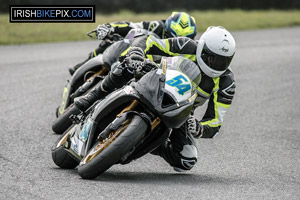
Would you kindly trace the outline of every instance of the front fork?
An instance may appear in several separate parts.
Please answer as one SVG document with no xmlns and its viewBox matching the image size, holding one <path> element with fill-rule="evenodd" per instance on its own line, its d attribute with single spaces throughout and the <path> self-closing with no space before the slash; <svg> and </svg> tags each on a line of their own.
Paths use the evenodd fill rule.
<svg viewBox="0 0 300 200">
<path fill-rule="evenodd" d="M 128 111 L 132 111 L 138 106 L 139 102 L 136 100 L 134 100 L 131 104 L 122 110 L 117 116 L 120 117 L 123 113 Z M 151 123 L 151 131 L 150 133 L 159 125 L 161 121 L 159 117 L 156 117 Z M 142 118 L 144 118 L 146 117 L 142 115 Z M 147 119 L 148 121 L 150 120 L 148 119 Z M 149 118 L 148 116 L 147 118 Z"/>
</svg>

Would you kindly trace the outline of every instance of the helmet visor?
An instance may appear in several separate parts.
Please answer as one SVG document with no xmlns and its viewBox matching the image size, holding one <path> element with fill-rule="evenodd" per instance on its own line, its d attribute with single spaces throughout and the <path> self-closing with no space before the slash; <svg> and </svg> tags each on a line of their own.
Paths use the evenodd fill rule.
<svg viewBox="0 0 300 200">
<path fill-rule="evenodd" d="M 234 55 L 227 57 L 229 56 L 222 56 L 215 53 L 210 50 L 209 49 L 206 45 L 207 44 L 204 44 L 203 49 L 201 55 L 202 60 L 204 61 L 206 65 L 207 65 L 214 70 L 219 71 L 225 71 L 229 66 Z"/>
</svg>

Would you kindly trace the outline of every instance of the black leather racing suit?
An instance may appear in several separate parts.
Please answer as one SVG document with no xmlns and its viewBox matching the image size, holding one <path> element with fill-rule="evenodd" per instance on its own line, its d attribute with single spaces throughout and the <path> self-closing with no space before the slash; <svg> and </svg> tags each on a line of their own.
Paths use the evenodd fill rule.
<svg viewBox="0 0 300 200">
<path fill-rule="evenodd" d="M 198 97 L 195 102 L 195 108 L 201 105 L 208 100 L 208 106 L 204 115 L 200 122 L 204 129 L 203 134 L 199 137 L 204 138 L 213 138 L 218 133 L 223 121 L 224 116 L 231 104 L 235 91 L 235 83 L 233 73 L 229 67 L 220 77 L 214 78 L 209 77 L 202 72 L 202 78 L 200 83 L 197 88 Z M 197 160 L 197 153 L 191 148 L 187 149 L 185 148 L 187 144 L 191 146 L 194 146 L 194 141 L 190 134 L 188 134 L 187 127 L 187 122 L 182 127 L 173 130 L 169 141 L 162 145 L 153 152 L 154 154 L 158 154 L 166 160 L 175 169 L 180 169 L 187 170 L 193 167 Z M 197 42 L 189 38 L 183 37 L 164 39 L 158 39 L 149 35 L 148 37 L 141 37 L 134 40 L 131 46 L 142 48 L 148 57 L 152 55 L 173 56 L 181 55 L 197 63 L 196 56 Z"/>
<path fill-rule="evenodd" d="M 232 71 L 229 69 L 219 77 L 215 78 L 210 78 L 202 72 L 200 72 L 202 76 L 199 86 L 196 85 L 198 96 L 195 102 L 195 107 L 202 105 L 207 100 L 209 100 L 207 109 L 200 123 L 201 123 L 204 129 L 203 133 L 200 137 L 205 138 L 213 138 L 218 132 L 222 124 L 224 115 L 231 104 L 235 91 L 235 83 Z M 165 159 L 176 170 L 189 170 L 197 163 L 197 151 L 194 139 L 187 130 L 187 122 L 184 125 L 177 129 L 173 129 L 168 141 L 165 142 L 151 153 L 159 155 Z M 189 63 L 196 64 L 196 55 L 197 43 L 193 40 L 184 37 L 167 39 L 158 39 L 152 36 L 142 35 L 133 39 L 128 46 L 139 47 L 143 49 L 148 59 L 158 55 L 161 56 L 176 56 L 180 55 L 194 61 Z M 107 91 L 111 91 L 115 88 L 121 88 L 133 75 L 126 70 L 124 70 L 120 64 L 118 67 L 111 71 L 101 84 L 102 88 Z M 121 54 L 125 55 L 129 48 Z"/>
<path fill-rule="evenodd" d="M 104 24 L 104 26 L 111 27 L 113 27 L 113 31 L 109 34 L 117 34 L 125 38 L 129 32 L 133 29 L 141 29 L 150 32 L 154 33 L 157 37 L 164 38 L 165 36 L 165 20 L 159 20 L 157 21 L 145 21 L 137 23 L 134 23 L 125 21 L 109 23 Z M 88 54 L 88 57 L 83 61 L 70 68 L 69 69 L 71 75 L 80 67 L 91 59 L 102 53 L 109 47 L 117 41 L 120 41 L 120 37 L 119 39 L 113 40 L 113 42 L 109 42 L 105 40 L 101 41 L 98 47 Z"/>
<path fill-rule="evenodd" d="M 233 73 L 229 67 L 226 72 L 219 77 L 215 78 L 209 77 L 202 72 L 202 79 L 198 87 L 198 97 L 195 106 L 196 107 L 203 104 L 207 100 L 209 100 L 208 105 L 206 112 L 201 121 L 204 128 L 204 132 L 201 138 L 211 138 L 215 136 L 219 130 L 222 124 L 224 116 L 227 110 L 230 106 L 235 92 L 235 83 Z M 196 62 L 196 54 L 197 44 L 194 40 L 184 37 L 173 38 L 165 39 L 158 39 L 149 35 L 148 37 L 141 37 L 134 40 L 131 46 L 134 47 L 138 47 L 142 48 L 145 52 L 145 54 L 155 55 L 172 56 L 181 55 L 195 62 Z"/>
<path fill-rule="evenodd" d="M 165 20 L 159 20 L 157 21 L 144 21 L 137 23 L 130 22 L 124 21 L 109 23 L 104 24 L 104 26 L 108 26 L 113 27 L 114 31 L 111 33 L 109 34 L 118 34 L 124 38 L 125 38 L 128 33 L 133 29 L 143 29 L 152 32 L 158 36 L 158 37 L 163 38 L 165 37 Z M 96 56 L 104 51 L 107 47 L 108 46 L 103 46 L 99 45 L 99 47 L 94 50 L 91 54 L 90 56 L 91 58 Z"/>
</svg>

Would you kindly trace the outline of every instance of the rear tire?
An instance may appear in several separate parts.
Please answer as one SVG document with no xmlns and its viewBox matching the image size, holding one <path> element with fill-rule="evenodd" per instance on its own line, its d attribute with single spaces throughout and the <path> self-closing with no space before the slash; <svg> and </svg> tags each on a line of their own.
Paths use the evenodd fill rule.
<svg viewBox="0 0 300 200">
<path fill-rule="evenodd" d="M 81 112 L 76 106 L 72 105 L 60 116 L 54 122 L 52 126 L 52 130 L 57 134 L 63 134 L 72 124 L 72 122 L 70 118 L 68 118 L 72 115 L 77 115 Z"/>
<path fill-rule="evenodd" d="M 68 131 L 64 134 L 56 141 L 52 147 L 52 158 L 55 164 L 61 168 L 68 169 L 74 169 L 79 163 L 74 160 L 68 153 L 65 149 L 64 146 L 65 143 L 68 137 L 71 129 L 71 127 L 69 131 Z"/>
<path fill-rule="evenodd" d="M 120 161 L 125 155 L 134 150 L 135 146 L 140 142 L 144 135 L 148 127 L 147 123 L 138 115 L 135 115 L 128 119 L 115 131 L 110 133 L 108 138 L 101 141 L 97 141 L 88 153 L 86 157 L 83 158 L 78 168 L 78 172 L 80 176 L 84 179 L 93 179 L 108 169 L 113 165 Z"/>
</svg>

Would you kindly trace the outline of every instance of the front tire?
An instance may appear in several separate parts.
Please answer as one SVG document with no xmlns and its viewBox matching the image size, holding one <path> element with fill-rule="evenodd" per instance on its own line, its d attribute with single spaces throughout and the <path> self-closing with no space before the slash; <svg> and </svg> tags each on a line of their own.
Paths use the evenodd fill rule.
<svg viewBox="0 0 300 200">
<path fill-rule="evenodd" d="M 108 169 L 113 165 L 120 161 L 124 156 L 134 150 L 135 146 L 140 142 L 144 135 L 148 127 L 147 123 L 138 115 L 134 115 L 132 118 L 128 119 L 115 131 L 111 132 L 107 138 L 101 141 L 97 141 L 88 153 L 82 160 L 78 168 L 78 172 L 81 177 L 85 179 L 93 179 L 104 172 Z"/>
<path fill-rule="evenodd" d="M 74 104 L 68 108 L 60 117 L 55 120 L 52 126 L 52 130 L 57 134 L 63 134 L 72 124 L 72 122 L 70 118 L 71 115 L 77 115 L 81 112 Z"/>
<path fill-rule="evenodd" d="M 78 164 L 68 153 L 64 147 L 64 145 L 68 138 L 70 133 L 71 133 L 73 127 L 76 127 L 74 126 L 71 128 L 56 141 L 52 147 L 52 158 L 55 164 L 61 168 L 68 169 L 74 169 Z"/>
</svg>

